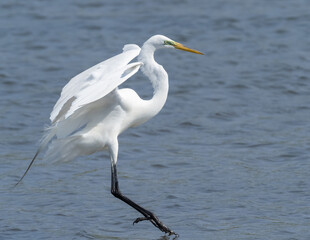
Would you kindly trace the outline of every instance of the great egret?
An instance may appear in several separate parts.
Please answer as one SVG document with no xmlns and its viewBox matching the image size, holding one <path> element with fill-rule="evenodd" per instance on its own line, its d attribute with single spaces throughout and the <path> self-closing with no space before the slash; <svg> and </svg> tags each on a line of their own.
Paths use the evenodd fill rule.
<svg viewBox="0 0 310 240">
<path fill-rule="evenodd" d="M 147 220 L 163 232 L 178 235 L 160 221 L 153 213 L 143 208 L 125 196 L 120 192 L 117 175 L 118 136 L 126 129 L 140 125 L 156 115 L 162 108 L 166 101 L 168 93 L 168 75 L 162 66 L 154 60 L 154 50 L 165 48 L 174 48 L 198 54 L 203 53 L 186 47 L 162 35 L 155 35 L 148 39 L 141 48 L 134 44 L 124 45 L 123 52 L 92 67 L 72 78 L 62 90 L 61 95 L 50 115 L 51 125 L 46 131 L 39 148 L 24 174 L 16 185 L 23 179 L 41 150 L 50 142 L 45 158 L 67 161 L 82 155 L 87 155 L 104 150 L 109 150 L 111 162 L 111 193 L 141 213 L 144 217 L 137 218 L 134 223 Z M 140 69 L 150 79 L 154 90 L 153 97 L 149 100 L 142 100 L 133 89 L 118 89 L 119 85 L 136 73 Z M 128 63 L 137 56 L 138 62 Z"/>
</svg>

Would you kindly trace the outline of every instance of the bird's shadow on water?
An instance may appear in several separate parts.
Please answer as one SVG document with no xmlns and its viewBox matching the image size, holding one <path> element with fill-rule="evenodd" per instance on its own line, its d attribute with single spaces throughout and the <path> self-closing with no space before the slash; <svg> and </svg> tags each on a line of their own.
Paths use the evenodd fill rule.
<svg viewBox="0 0 310 240">
<path fill-rule="evenodd" d="M 87 231 L 84 230 L 77 233 L 76 236 L 81 237 L 88 239 L 123 239 L 125 238 L 115 236 L 107 235 L 92 234 L 87 232 Z M 179 235 L 175 236 L 176 235 L 167 236 L 169 235 L 164 235 L 157 239 L 156 237 L 156 240 L 175 240 L 179 238 Z"/>
<path fill-rule="evenodd" d="M 179 235 L 175 236 L 177 235 L 173 235 L 169 236 L 165 235 L 161 237 L 157 240 L 175 240 L 179 238 Z"/>
</svg>

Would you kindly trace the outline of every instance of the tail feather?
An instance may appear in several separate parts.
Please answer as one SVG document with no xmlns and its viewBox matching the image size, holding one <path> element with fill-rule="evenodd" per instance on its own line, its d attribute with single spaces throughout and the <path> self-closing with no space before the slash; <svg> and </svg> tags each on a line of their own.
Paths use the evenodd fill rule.
<svg viewBox="0 0 310 240">
<path fill-rule="evenodd" d="M 53 139 L 56 134 L 57 130 L 57 124 L 59 123 L 56 123 L 52 125 L 45 128 L 45 132 L 43 136 L 40 141 L 40 146 L 42 149 L 46 147 L 44 146 L 47 146 L 49 142 Z"/>
<path fill-rule="evenodd" d="M 33 164 L 35 160 L 41 151 L 49 144 L 48 148 L 44 157 L 44 159 L 51 162 L 60 161 L 69 161 L 79 156 L 84 155 L 88 155 L 93 153 L 100 149 L 100 144 L 97 146 L 92 143 L 94 142 L 88 143 L 83 139 L 82 135 L 73 135 L 62 138 L 55 138 L 57 130 L 57 123 L 46 129 L 46 133 L 42 138 L 40 146 L 25 172 L 18 182 L 14 185 L 17 186 L 21 182 L 28 172 Z"/>
<path fill-rule="evenodd" d="M 56 127 L 54 126 L 52 126 L 46 129 L 46 133 L 41 140 L 40 146 L 37 151 L 27 168 L 23 175 L 15 185 L 15 187 L 21 182 L 26 175 L 29 170 L 37 157 L 41 151 L 42 150 L 43 150 L 55 135 L 56 131 Z"/>
<path fill-rule="evenodd" d="M 31 167 L 34 161 L 40 152 L 41 150 L 41 148 L 39 148 L 36 153 L 32 160 L 28 166 L 24 174 L 23 175 L 15 185 L 15 187 L 21 182 Z"/>
<path fill-rule="evenodd" d="M 66 162 L 72 160 L 77 157 L 81 155 L 82 155 L 81 147 L 79 147 L 80 137 L 81 136 L 71 136 L 66 138 L 60 139 L 55 139 L 49 146 L 44 157 L 44 160 L 51 162 L 61 161 Z"/>
</svg>

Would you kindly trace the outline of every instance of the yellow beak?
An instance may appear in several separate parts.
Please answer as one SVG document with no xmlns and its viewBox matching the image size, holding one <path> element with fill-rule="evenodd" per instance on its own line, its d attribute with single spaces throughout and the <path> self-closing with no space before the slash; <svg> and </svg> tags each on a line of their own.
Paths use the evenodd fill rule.
<svg viewBox="0 0 310 240">
<path fill-rule="evenodd" d="M 204 55 L 204 54 L 196 50 L 192 49 L 189 48 L 179 43 L 175 42 L 174 47 L 177 49 L 190 52 L 198 54 Z"/>
</svg>

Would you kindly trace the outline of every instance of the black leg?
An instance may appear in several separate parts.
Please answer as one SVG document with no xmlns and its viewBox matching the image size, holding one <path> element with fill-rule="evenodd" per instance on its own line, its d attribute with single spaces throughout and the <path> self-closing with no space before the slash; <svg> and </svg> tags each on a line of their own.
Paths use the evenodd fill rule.
<svg viewBox="0 0 310 240">
<path fill-rule="evenodd" d="M 128 204 L 142 214 L 145 217 L 138 218 L 132 223 L 134 224 L 140 222 L 140 221 L 149 220 L 152 224 L 163 232 L 167 233 L 170 235 L 174 234 L 174 235 L 178 236 L 178 235 L 167 227 L 161 222 L 160 221 L 157 216 L 156 216 L 151 212 L 145 209 L 134 202 L 122 194 L 119 189 L 117 174 L 117 169 L 115 164 L 113 164 L 111 168 L 111 193 L 117 198 Z"/>
</svg>

